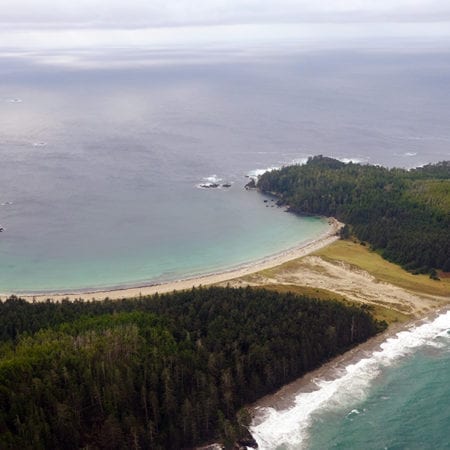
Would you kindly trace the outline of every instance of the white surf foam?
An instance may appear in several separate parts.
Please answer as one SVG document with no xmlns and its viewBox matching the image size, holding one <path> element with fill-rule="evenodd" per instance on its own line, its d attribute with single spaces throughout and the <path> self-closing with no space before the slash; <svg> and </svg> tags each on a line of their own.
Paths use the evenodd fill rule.
<svg viewBox="0 0 450 450">
<path fill-rule="evenodd" d="M 357 409 L 352 409 L 347 415 L 346 417 L 351 420 L 356 416 L 362 414 L 360 413 L 362 412 Z"/>
<path fill-rule="evenodd" d="M 22 101 L 22 99 L 18 98 L 10 98 L 6 99 L 6 102 L 11 103 L 21 103 Z"/>
<path fill-rule="evenodd" d="M 257 180 L 260 176 L 267 172 L 280 169 L 280 166 L 274 166 L 270 167 L 262 169 L 256 169 L 252 170 L 247 173 L 247 177 Z"/>
<path fill-rule="evenodd" d="M 215 174 L 212 175 L 207 177 L 204 177 L 203 180 L 207 183 L 218 183 L 222 181 L 222 178 L 219 177 Z"/>
<path fill-rule="evenodd" d="M 222 178 L 215 174 L 202 178 L 202 182 L 196 184 L 196 187 L 200 189 L 207 189 L 212 188 L 221 189 L 225 183 L 227 188 L 228 187 L 232 185 L 232 183 L 227 181 L 228 182 L 224 182 Z"/>
<path fill-rule="evenodd" d="M 405 154 L 404 152 L 404 156 L 410 157 L 418 155 L 417 154 L 417 152 L 406 152 Z"/>
<path fill-rule="evenodd" d="M 265 168 L 261 168 L 252 170 L 247 173 L 247 177 L 254 179 L 255 181 L 262 175 L 267 172 L 273 171 L 274 170 L 278 170 L 283 167 L 285 166 L 296 165 L 304 165 L 308 161 L 308 157 L 301 157 L 303 158 L 298 158 L 294 159 L 287 163 L 280 166 L 272 166 Z"/>
<path fill-rule="evenodd" d="M 346 406 L 346 412 L 357 402 L 364 399 L 372 382 L 380 373 L 384 367 L 391 365 L 399 359 L 411 353 L 419 347 L 430 345 L 435 346 L 444 339 L 450 339 L 450 311 L 439 316 L 431 322 L 422 324 L 405 331 L 399 333 L 381 344 L 381 349 L 374 352 L 369 356 L 340 369 L 333 380 L 318 379 L 314 381 L 317 390 L 305 393 L 298 393 L 295 398 L 294 406 L 288 409 L 278 411 L 273 408 L 260 408 L 250 429 L 261 450 L 272 450 L 281 445 L 288 449 L 293 448 L 301 448 L 308 436 L 307 431 L 314 418 L 320 411 L 328 410 L 336 410 Z"/>
<path fill-rule="evenodd" d="M 261 168 L 252 170 L 247 173 L 247 177 L 254 179 L 255 181 L 262 175 L 267 172 L 269 172 L 274 170 L 278 170 L 283 167 L 287 166 L 296 165 L 302 165 L 306 164 L 310 156 L 305 157 L 296 158 L 287 163 L 280 166 L 273 166 L 265 168 Z M 354 163 L 366 163 L 367 159 L 353 157 L 351 158 L 335 158 L 347 164 L 351 162 Z"/>
<path fill-rule="evenodd" d="M 35 147 L 43 147 L 47 145 L 47 143 L 42 141 L 40 142 L 34 142 L 32 145 Z"/>
<path fill-rule="evenodd" d="M 367 161 L 366 159 L 355 157 L 352 157 L 348 158 L 336 158 L 340 161 L 346 164 L 353 163 L 357 164 L 366 163 Z"/>
<path fill-rule="evenodd" d="M 297 158 L 292 161 L 292 164 L 297 165 L 302 165 L 306 164 L 309 158 L 310 157 L 304 157 L 302 158 Z"/>
</svg>

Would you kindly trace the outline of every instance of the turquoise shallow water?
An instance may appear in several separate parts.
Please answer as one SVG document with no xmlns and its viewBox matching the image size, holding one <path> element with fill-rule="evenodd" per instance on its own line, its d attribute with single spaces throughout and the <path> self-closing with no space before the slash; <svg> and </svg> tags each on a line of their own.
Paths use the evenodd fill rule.
<svg viewBox="0 0 450 450">
<path fill-rule="evenodd" d="M 265 410 L 265 420 L 253 430 L 262 449 L 309 449 L 313 450 L 334 449 L 450 449 L 450 313 L 446 312 L 424 324 L 419 324 L 388 339 L 375 351 L 361 355 L 353 363 L 339 369 L 325 381 L 320 379 L 315 381 L 317 390 L 309 393 L 298 393 L 294 407 L 284 411 Z"/>
<path fill-rule="evenodd" d="M 245 192 L 240 185 L 226 192 L 201 190 L 190 187 L 198 203 L 193 205 L 194 217 L 185 215 L 190 213 L 174 201 L 171 211 L 151 207 L 137 218 L 127 216 L 127 211 L 107 223 L 101 215 L 82 222 L 77 230 L 74 224 L 68 224 L 68 229 L 53 223 L 44 224 L 46 229 L 37 231 L 24 242 L 20 239 L 19 230 L 25 232 L 21 226 L 6 233 L 0 246 L 4 256 L 0 261 L 0 292 L 31 292 L 124 286 L 163 282 L 221 270 L 251 262 L 292 247 L 303 241 L 315 238 L 329 228 L 325 219 L 301 217 L 286 213 L 280 208 L 266 206 L 265 197 L 255 192 Z M 165 215 L 161 229 L 155 230 L 150 228 L 161 213 Z M 142 206 L 136 204 L 137 214 Z M 129 221 L 125 226 L 121 221 Z"/>
<path fill-rule="evenodd" d="M 317 450 L 329 448 L 340 449 L 439 449 L 450 448 L 450 386 L 450 347 L 447 341 L 442 348 L 437 349 L 433 347 L 421 349 L 395 366 L 385 370 L 381 379 L 377 380 L 364 401 L 353 405 L 351 411 L 344 408 L 334 413 L 326 414 L 318 418 L 310 430 L 311 440 L 308 448 Z"/>
<path fill-rule="evenodd" d="M 76 289 L 164 281 L 217 270 L 261 258 L 317 236 L 326 226 L 320 219 L 301 219 L 265 205 L 260 195 L 242 189 L 250 172 L 303 160 L 308 156 L 323 153 L 337 158 L 408 167 L 444 159 L 449 147 L 448 125 L 450 64 L 447 53 L 346 50 L 277 53 L 265 48 L 246 54 L 231 49 L 205 53 L 196 49 L 179 54 L 170 50 L 137 48 L 82 52 L 67 50 L 64 55 L 30 54 L 0 54 L 0 224 L 6 231 L 0 234 L 0 292 Z M 230 189 L 198 189 L 198 185 L 209 180 L 234 183 Z"/>
</svg>

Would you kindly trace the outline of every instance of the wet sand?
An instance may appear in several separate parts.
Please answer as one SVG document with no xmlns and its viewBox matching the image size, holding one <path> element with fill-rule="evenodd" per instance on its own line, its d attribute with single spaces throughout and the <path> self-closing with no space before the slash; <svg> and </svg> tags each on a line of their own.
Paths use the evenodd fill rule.
<svg viewBox="0 0 450 450">
<path fill-rule="evenodd" d="M 330 381 L 338 378 L 340 373 L 348 366 L 356 363 L 360 361 L 364 358 L 369 357 L 375 352 L 381 350 L 381 345 L 388 339 L 396 336 L 398 333 L 420 325 L 427 321 L 431 321 L 441 314 L 448 310 L 448 306 L 425 315 L 419 319 L 415 319 L 405 323 L 396 323 L 392 324 L 383 332 L 371 338 L 365 342 L 334 358 L 312 371 L 284 386 L 274 393 L 265 396 L 249 406 L 254 418 L 252 425 L 255 426 L 264 421 L 264 417 L 258 415 L 258 411 L 262 408 L 273 408 L 278 411 L 289 409 L 294 406 L 296 397 L 300 394 L 305 393 L 312 392 L 320 388 L 316 385 L 316 380 L 323 380 Z"/>
</svg>

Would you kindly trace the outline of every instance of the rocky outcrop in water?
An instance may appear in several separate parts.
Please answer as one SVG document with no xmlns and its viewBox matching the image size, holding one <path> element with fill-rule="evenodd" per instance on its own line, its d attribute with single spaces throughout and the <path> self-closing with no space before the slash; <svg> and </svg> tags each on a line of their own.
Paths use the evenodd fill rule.
<svg viewBox="0 0 450 450">
<path fill-rule="evenodd" d="M 217 188 L 221 186 L 217 183 L 206 183 L 204 184 L 200 184 L 200 187 L 203 188 Z"/>
<path fill-rule="evenodd" d="M 256 183 L 254 179 L 252 179 L 245 185 L 245 189 L 249 190 L 250 189 L 256 189 Z"/>
</svg>

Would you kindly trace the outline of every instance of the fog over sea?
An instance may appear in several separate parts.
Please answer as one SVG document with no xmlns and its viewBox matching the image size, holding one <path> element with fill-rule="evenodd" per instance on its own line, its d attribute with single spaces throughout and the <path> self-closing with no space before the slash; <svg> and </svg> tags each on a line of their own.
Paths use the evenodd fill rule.
<svg viewBox="0 0 450 450">
<path fill-rule="evenodd" d="M 162 282 L 220 270 L 266 257 L 318 236 L 328 227 L 323 219 L 290 215 L 259 193 L 242 189 L 249 179 L 268 168 L 303 162 L 308 156 L 322 154 L 350 161 L 409 168 L 450 158 L 450 44 L 384 46 L 380 45 L 331 48 L 301 46 L 199 49 L 175 48 L 44 51 L 3 51 L 0 55 L 0 224 L 5 230 L 0 235 L 0 292 L 66 291 Z M 388 342 L 381 355 L 366 355 L 370 362 L 336 375 L 336 380 L 320 383 L 315 397 L 302 397 L 289 412 L 264 411 L 265 419 L 253 430 L 262 449 L 448 448 L 450 382 L 449 373 L 448 314 L 443 314 L 424 329 L 410 330 Z M 201 188 L 205 183 L 232 184 L 229 188 Z"/>
</svg>

